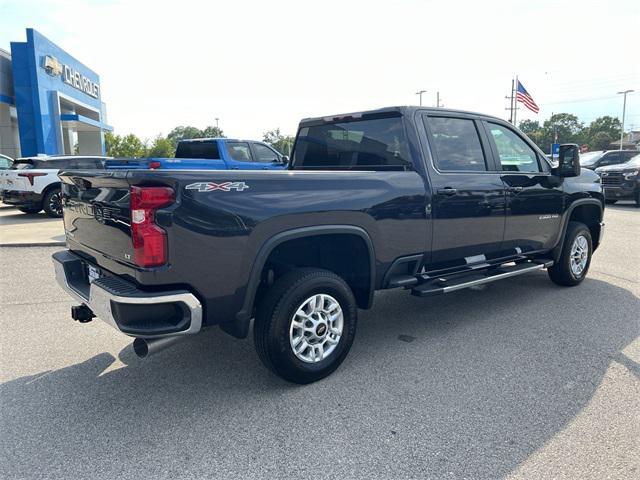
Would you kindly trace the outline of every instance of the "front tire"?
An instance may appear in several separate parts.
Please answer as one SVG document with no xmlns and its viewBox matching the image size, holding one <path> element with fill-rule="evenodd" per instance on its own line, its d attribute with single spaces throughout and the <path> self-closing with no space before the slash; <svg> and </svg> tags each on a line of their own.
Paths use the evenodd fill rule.
<svg viewBox="0 0 640 480">
<path fill-rule="evenodd" d="M 558 260 L 553 266 L 548 269 L 548 273 L 551 280 L 558 285 L 567 286 L 575 286 L 582 282 L 586 276 L 590 265 L 593 250 L 591 234 L 587 226 L 579 222 L 570 222 L 568 226 L 561 254 Z"/>
<path fill-rule="evenodd" d="M 45 195 L 43 201 L 43 209 L 47 215 L 53 218 L 61 218 L 63 213 L 62 210 L 62 200 L 61 191 L 60 187 L 49 190 Z"/>
<path fill-rule="evenodd" d="M 259 357 L 266 367 L 282 378 L 293 383 L 306 384 L 322 379 L 336 370 L 348 354 L 355 335 L 357 320 L 357 305 L 351 289 L 343 279 L 329 271 L 316 269 L 300 269 L 285 274 L 271 287 L 258 306 L 254 324 L 254 341 Z"/>
</svg>

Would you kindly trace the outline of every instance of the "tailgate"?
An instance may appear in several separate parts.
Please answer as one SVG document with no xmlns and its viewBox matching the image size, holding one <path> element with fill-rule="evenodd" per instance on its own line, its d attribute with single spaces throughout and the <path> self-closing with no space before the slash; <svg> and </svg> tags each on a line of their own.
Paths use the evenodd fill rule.
<svg viewBox="0 0 640 480">
<path fill-rule="evenodd" d="M 0 172 L 0 189 L 5 190 L 13 190 L 26 191 L 33 190 L 33 188 L 26 177 L 18 177 L 19 170 L 4 170 Z"/>
<path fill-rule="evenodd" d="M 133 246 L 131 241 L 129 184 L 126 171 L 83 171 L 81 172 L 64 172 L 60 174 L 62 185 L 64 228 L 69 243 L 76 243 L 103 254 L 117 261 L 133 265 Z"/>
</svg>

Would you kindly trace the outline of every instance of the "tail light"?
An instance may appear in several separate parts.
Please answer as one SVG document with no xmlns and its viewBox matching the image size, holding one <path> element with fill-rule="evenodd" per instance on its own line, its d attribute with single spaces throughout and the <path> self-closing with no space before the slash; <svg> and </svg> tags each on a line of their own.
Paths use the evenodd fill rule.
<svg viewBox="0 0 640 480">
<path fill-rule="evenodd" d="M 141 267 L 153 267 L 167 264 L 167 239 L 166 232 L 155 223 L 155 210 L 171 205 L 175 200 L 174 190 L 168 187 L 134 187 L 130 188 L 131 224 L 131 231 L 134 250 L 134 262 Z"/>
<path fill-rule="evenodd" d="M 39 172 L 41 173 L 33 172 L 27 172 L 25 173 L 18 173 L 18 176 L 27 178 L 31 186 L 35 185 L 34 184 L 34 178 L 36 177 L 48 175 L 45 173 Z"/>
<path fill-rule="evenodd" d="M 161 167 L 161 162 L 159 161 L 150 161 L 149 164 L 149 168 L 152 169 L 157 169 Z"/>
</svg>

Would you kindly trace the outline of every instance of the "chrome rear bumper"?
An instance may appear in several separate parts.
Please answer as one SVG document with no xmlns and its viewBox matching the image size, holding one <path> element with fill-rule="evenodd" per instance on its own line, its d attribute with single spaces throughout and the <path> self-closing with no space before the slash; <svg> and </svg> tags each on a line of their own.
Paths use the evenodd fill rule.
<svg viewBox="0 0 640 480">
<path fill-rule="evenodd" d="M 133 284 L 113 275 L 106 274 L 90 282 L 87 278 L 86 270 L 88 266 L 96 267 L 70 251 L 61 251 L 53 255 L 56 281 L 68 294 L 92 310 L 95 315 L 121 332 L 133 337 L 154 338 L 194 334 L 202 329 L 202 305 L 193 294 L 185 290 L 175 290 L 164 292 L 146 292 L 139 289 Z"/>
</svg>

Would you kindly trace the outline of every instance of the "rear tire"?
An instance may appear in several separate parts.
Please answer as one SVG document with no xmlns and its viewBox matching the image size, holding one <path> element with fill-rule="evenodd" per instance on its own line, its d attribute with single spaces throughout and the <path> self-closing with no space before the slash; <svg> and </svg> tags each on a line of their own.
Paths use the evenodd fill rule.
<svg viewBox="0 0 640 480">
<path fill-rule="evenodd" d="M 27 214 L 34 214 L 38 213 L 43 209 L 40 207 L 20 207 L 19 210 L 24 213 Z"/>
<path fill-rule="evenodd" d="M 300 269 L 287 273 L 277 280 L 261 301 L 258 307 L 254 324 L 254 342 L 259 357 L 265 366 L 282 378 L 293 383 L 306 384 L 322 379 L 336 370 L 348 354 L 355 335 L 357 320 L 357 305 L 351 289 L 343 279 L 329 271 L 317 269 Z"/>
<path fill-rule="evenodd" d="M 558 285 L 567 286 L 575 286 L 582 282 L 586 276 L 590 265 L 593 250 L 591 234 L 587 226 L 579 222 L 570 222 L 567 229 L 561 255 L 557 262 L 553 266 L 548 269 L 548 274 L 551 280 Z"/>
<path fill-rule="evenodd" d="M 47 215 L 53 218 L 62 218 L 62 202 L 61 191 L 60 187 L 49 190 L 45 195 L 43 201 L 43 209 Z"/>
</svg>

